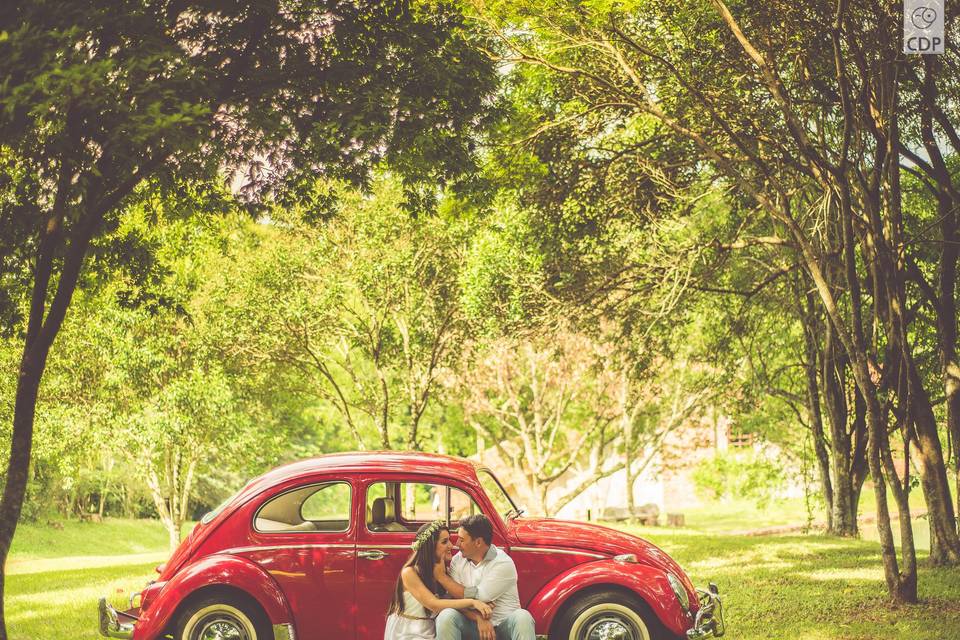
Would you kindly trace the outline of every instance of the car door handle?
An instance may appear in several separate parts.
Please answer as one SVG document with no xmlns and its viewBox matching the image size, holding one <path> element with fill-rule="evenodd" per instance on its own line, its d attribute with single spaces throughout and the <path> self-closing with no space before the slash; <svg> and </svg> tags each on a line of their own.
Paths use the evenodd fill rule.
<svg viewBox="0 0 960 640">
<path fill-rule="evenodd" d="M 379 560 L 384 558 L 388 555 L 384 551 L 377 549 L 370 550 L 362 550 L 358 551 L 358 557 L 371 560 Z"/>
</svg>

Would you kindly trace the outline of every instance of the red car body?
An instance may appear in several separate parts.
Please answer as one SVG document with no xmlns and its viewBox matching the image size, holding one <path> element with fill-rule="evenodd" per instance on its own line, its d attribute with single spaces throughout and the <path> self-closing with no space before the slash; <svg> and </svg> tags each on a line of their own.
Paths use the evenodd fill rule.
<svg viewBox="0 0 960 640">
<path fill-rule="evenodd" d="M 491 521 L 494 528 L 494 544 L 508 552 L 518 568 L 520 600 L 534 617 L 538 635 L 549 635 L 564 607 L 579 595 L 601 589 L 622 591 L 642 600 L 668 636 L 698 638 L 723 634 L 716 588 L 696 590 L 683 570 L 669 555 L 643 539 L 602 526 L 549 519 L 502 516 L 484 490 L 477 472 L 488 473 L 482 466 L 466 459 L 422 453 L 365 452 L 328 455 L 281 466 L 250 482 L 239 493 L 194 528 L 140 596 L 139 606 L 120 614 L 101 601 L 101 632 L 110 637 L 156 640 L 171 632 L 179 611 L 197 594 L 213 588 L 227 588 L 252 598 L 268 618 L 275 638 L 380 640 L 383 636 L 386 611 L 400 569 L 409 555 L 414 531 L 371 531 L 366 492 L 374 483 L 427 483 L 465 492 Z M 275 497 L 303 486 L 337 482 L 350 485 L 350 521 L 345 531 L 261 532 L 253 525 L 259 509 Z M 686 607 L 676 589 L 678 581 L 685 593 Z"/>
</svg>

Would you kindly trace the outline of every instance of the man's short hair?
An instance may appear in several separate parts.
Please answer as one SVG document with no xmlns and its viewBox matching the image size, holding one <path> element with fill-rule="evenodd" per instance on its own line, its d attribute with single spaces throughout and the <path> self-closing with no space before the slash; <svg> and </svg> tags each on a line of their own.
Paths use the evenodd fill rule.
<svg viewBox="0 0 960 640">
<path fill-rule="evenodd" d="M 489 519 L 484 514 L 474 514 L 466 517 L 460 520 L 459 526 L 467 531 L 471 537 L 483 539 L 487 545 L 492 545 L 492 540 L 493 528 Z"/>
</svg>

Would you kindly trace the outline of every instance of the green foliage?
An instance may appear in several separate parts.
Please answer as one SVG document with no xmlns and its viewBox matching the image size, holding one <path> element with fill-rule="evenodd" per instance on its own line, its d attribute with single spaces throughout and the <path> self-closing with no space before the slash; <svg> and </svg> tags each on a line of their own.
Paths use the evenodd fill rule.
<svg viewBox="0 0 960 640">
<path fill-rule="evenodd" d="M 172 6 L 148 0 L 139 2 L 102 2 L 91 8 L 70 2 L 16 3 L 0 14 L 0 26 L 8 36 L 0 41 L 0 70 L 6 80 L 0 92 L 0 141 L 18 152 L 18 160 L 35 170 L 65 154 L 89 182 L 110 178 L 103 161 L 132 170 L 160 154 L 176 154 L 172 175 L 214 175 L 223 164 L 246 171 L 252 187 L 277 186 L 282 179 L 298 184 L 319 171 L 360 180 L 375 161 L 386 160 L 411 178 L 435 181 L 452 178 L 473 166 L 468 142 L 460 133 L 476 129 L 490 111 L 482 104 L 497 82 L 491 64 L 475 46 L 483 40 L 471 31 L 457 9 L 449 3 L 381 3 L 305 2 L 258 5 L 237 4 L 212 7 L 190 2 Z M 31 188 L 43 193 L 48 187 L 38 174 Z"/>
<path fill-rule="evenodd" d="M 466 328 L 461 303 L 460 275 L 464 249 L 471 232 L 455 201 L 445 201 L 433 216 L 424 210 L 413 216 L 407 209 L 401 181 L 390 174 L 376 179 L 368 196 L 338 184 L 321 185 L 337 204 L 337 216 L 318 229 L 304 219 L 311 214 L 303 208 L 273 209 L 268 224 L 250 226 L 244 241 L 235 244 L 217 264 L 201 295 L 216 311 L 204 319 L 217 336 L 220 348 L 236 369 L 259 367 L 288 389 L 322 404 L 324 431 L 340 435 L 329 440 L 330 448 L 420 446 L 421 437 L 435 439 L 433 399 L 439 391 L 437 379 L 458 349 Z M 423 417 L 425 433 L 419 431 Z"/>
<path fill-rule="evenodd" d="M 752 499 L 761 508 L 779 496 L 786 483 L 787 478 L 782 464 L 762 454 L 753 452 L 733 453 L 729 451 L 717 454 L 699 463 L 695 469 L 692 478 L 697 489 L 704 497 L 715 500 L 723 498 Z"/>
<path fill-rule="evenodd" d="M 500 200 L 471 238 L 460 280 L 463 296 L 464 313 L 479 335 L 506 334 L 534 324 L 543 317 L 548 303 L 543 291 L 543 256 L 530 237 L 537 218 L 531 211 L 524 211 L 504 200 Z"/>
<path fill-rule="evenodd" d="M 227 206 L 230 200 L 214 190 L 190 187 L 177 199 L 146 190 L 113 230 L 96 243 L 91 268 L 50 361 L 38 410 L 33 462 L 24 518 L 35 519 L 55 510 L 65 513 L 100 511 L 109 514 L 156 515 L 146 472 L 180 456 L 185 471 L 194 457 L 197 485 L 190 498 L 199 497 L 199 512 L 218 502 L 246 477 L 273 464 L 302 423 L 283 414 L 289 403 L 253 375 L 240 375 L 223 360 L 203 318 L 213 310 L 196 295 L 226 243 L 247 223 L 245 215 L 237 213 L 197 220 L 192 211 Z M 13 385 L 2 389 L 3 427 L 11 424 Z M 0 352 L 13 362 L 20 347 L 12 338 L 0 343 Z M 116 260 L 118 245 L 130 251 L 126 260 Z"/>
</svg>

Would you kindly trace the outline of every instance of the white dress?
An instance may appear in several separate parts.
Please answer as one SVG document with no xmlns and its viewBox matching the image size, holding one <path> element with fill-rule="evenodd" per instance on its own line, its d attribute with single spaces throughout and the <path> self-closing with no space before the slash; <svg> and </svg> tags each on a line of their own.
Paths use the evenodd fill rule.
<svg viewBox="0 0 960 640">
<path fill-rule="evenodd" d="M 387 617 L 384 640 L 432 640 L 436 637 L 434 616 L 406 589 L 403 593 L 404 603 L 404 610 L 402 614 L 393 613 Z"/>
</svg>

